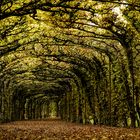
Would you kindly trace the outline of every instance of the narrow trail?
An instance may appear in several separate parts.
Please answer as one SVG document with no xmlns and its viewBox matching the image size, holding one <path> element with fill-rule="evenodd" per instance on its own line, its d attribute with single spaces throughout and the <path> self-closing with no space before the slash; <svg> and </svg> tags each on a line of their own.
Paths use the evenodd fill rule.
<svg viewBox="0 0 140 140">
<path fill-rule="evenodd" d="M 32 121 L 20 121 L 3 124 L 0 125 L 0 140 L 140 140 L 140 129 L 133 129 L 110 127 L 105 126 L 101 126 L 85 125 L 67 122 L 56 119 L 47 119 L 49 120 L 45 120 L 39 121 L 40 120 Z"/>
</svg>

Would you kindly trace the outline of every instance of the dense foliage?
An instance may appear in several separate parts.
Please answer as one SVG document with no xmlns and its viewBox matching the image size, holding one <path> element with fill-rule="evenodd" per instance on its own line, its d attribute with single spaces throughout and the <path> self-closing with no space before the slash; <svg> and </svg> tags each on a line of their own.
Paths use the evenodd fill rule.
<svg viewBox="0 0 140 140">
<path fill-rule="evenodd" d="M 116 126 L 125 126 L 140 127 L 140 55 L 140 0 L 134 0 L 66 0 L 1 0 L 0 3 L 0 75 L 0 103 L 1 121 L 6 121 L 50 117 L 59 116 L 63 119 L 74 122 L 111 125 Z"/>
</svg>

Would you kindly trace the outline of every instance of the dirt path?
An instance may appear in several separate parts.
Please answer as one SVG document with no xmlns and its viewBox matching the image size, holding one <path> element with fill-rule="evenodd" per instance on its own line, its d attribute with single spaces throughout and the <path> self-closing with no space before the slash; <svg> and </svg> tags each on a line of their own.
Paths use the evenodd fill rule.
<svg viewBox="0 0 140 140">
<path fill-rule="evenodd" d="M 13 122 L 1 125 L 0 126 L 0 140 L 140 140 L 140 129 L 133 129 L 119 128 L 102 126 L 82 125 L 81 124 L 69 123 L 64 121 L 56 120 L 48 120 L 44 121 L 23 121 Z"/>
</svg>

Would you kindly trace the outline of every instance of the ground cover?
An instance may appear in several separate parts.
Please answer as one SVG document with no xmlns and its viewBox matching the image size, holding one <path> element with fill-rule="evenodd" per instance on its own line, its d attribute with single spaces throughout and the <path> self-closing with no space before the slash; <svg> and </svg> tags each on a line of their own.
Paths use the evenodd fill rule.
<svg viewBox="0 0 140 140">
<path fill-rule="evenodd" d="M 138 128 L 122 128 L 94 125 L 85 125 L 67 122 L 56 119 L 50 119 L 46 120 L 42 120 L 22 121 L 17 121 L 9 123 L 1 124 L 0 127 L 0 140 L 140 140 L 140 129 Z"/>
</svg>

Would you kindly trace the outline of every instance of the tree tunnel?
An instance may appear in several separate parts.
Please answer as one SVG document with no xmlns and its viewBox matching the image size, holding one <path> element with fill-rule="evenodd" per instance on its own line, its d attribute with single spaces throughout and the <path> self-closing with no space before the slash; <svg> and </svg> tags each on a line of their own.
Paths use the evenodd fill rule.
<svg viewBox="0 0 140 140">
<path fill-rule="evenodd" d="M 140 54 L 139 25 L 140 21 L 139 14 L 139 1 L 137 5 L 132 2 L 108 1 L 104 2 L 91 0 L 83 1 L 70 0 L 62 1 L 63 0 L 53 1 L 33 0 L 30 2 L 26 0 L 18 2 L 12 0 L 0 2 L 0 50 L 0 122 L 6 122 L 20 120 L 39 119 L 43 119 L 59 117 L 64 120 L 72 122 L 109 125 L 116 126 L 125 126 L 140 127 L 140 121 L 140 61 L 139 52 Z"/>
</svg>

